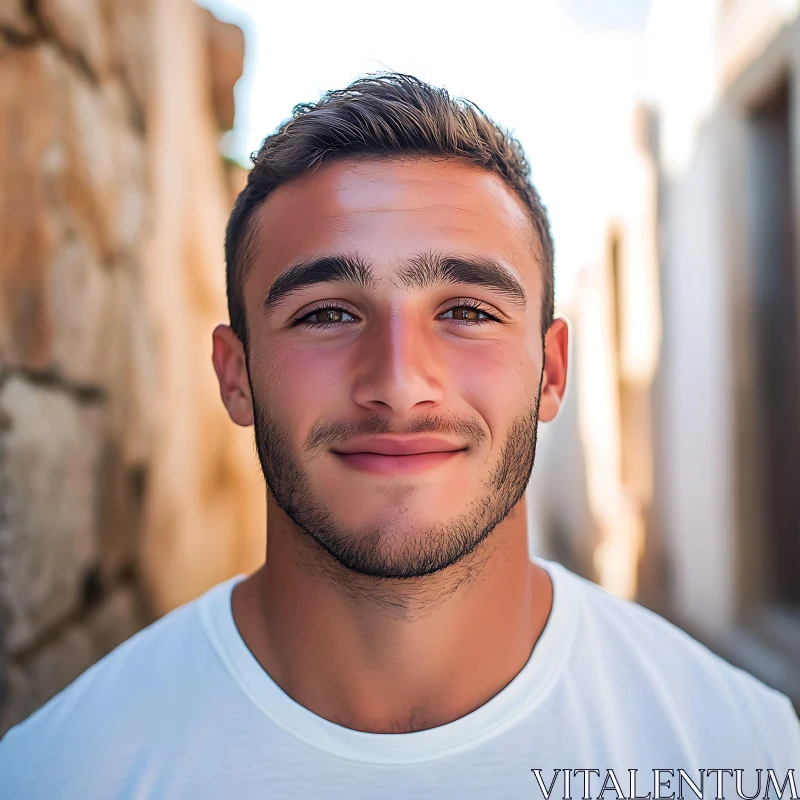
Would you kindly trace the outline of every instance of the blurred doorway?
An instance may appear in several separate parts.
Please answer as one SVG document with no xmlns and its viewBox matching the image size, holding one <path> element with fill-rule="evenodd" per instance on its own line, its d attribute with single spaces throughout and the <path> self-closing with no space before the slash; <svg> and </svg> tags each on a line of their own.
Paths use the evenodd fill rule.
<svg viewBox="0 0 800 800">
<path fill-rule="evenodd" d="M 749 141 L 750 227 L 753 302 L 756 364 L 755 381 L 759 394 L 759 419 L 753 421 L 759 432 L 760 447 L 751 473 L 757 481 L 763 509 L 761 594 L 764 603 L 782 616 L 788 613 L 800 624 L 800 579 L 797 574 L 800 563 L 800 323 L 798 312 L 798 273 L 796 215 L 794 184 L 797 133 L 792 126 L 792 82 L 787 76 L 748 114 Z"/>
</svg>

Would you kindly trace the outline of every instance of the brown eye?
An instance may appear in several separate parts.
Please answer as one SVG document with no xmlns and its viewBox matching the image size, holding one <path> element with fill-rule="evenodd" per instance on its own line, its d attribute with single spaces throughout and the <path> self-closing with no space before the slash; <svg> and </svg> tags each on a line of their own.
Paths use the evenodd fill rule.
<svg viewBox="0 0 800 800">
<path fill-rule="evenodd" d="M 337 309 L 320 309 L 312 314 L 311 318 L 314 322 L 321 323 L 337 322 L 341 321 L 343 312 Z"/>
<path fill-rule="evenodd" d="M 482 312 L 477 309 L 462 306 L 451 309 L 454 313 L 454 318 L 474 321 L 480 318 L 479 316 Z"/>
<path fill-rule="evenodd" d="M 442 316 L 453 314 L 450 318 L 455 320 L 469 322 L 481 323 L 496 320 L 490 314 L 472 306 L 464 305 L 457 305 L 443 312 Z"/>
<path fill-rule="evenodd" d="M 334 307 L 322 307 L 311 312 L 296 323 L 311 326 L 323 326 L 354 321 L 354 317 L 343 309 Z"/>
</svg>

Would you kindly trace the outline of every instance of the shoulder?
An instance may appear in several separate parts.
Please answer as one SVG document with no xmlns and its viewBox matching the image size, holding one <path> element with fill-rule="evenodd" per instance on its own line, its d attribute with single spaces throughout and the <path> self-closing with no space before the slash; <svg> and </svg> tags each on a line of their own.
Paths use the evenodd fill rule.
<svg viewBox="0 0 800 800">
<path fill-rule="evenodd" d="M 135 695 L 140 702 L 149 691 L 167 688 L 177 680 L 183 661 L 174 659 L 176 654 L 197 649 L 202 632 L 198 611 L 198 601 L 195 600 L 171 612 L 134 635 L 84 672 L 68 686 L 11 731 L 18 733 L 30 727 L 55 726 L 59 720 L 67 718 L 74 724 L 78 715 L 88 707 L 102 703 L 117 711 Z"/>
<path fill-rule="evenodd" d="M 789 738 L 795 757 L 800 750 L 800 724 L 789 698 L 744 670 L 734 666 L 670 621 L 637 603 L 617 597 L 598 585 L 566 570 L 573 588 L 582 594 L 582 613 L 580 639 L 593 654 L 594 658 L 613 663 L 618 676 L 624 676 L 629 686 L 646 687 L 650 696 L 661 701 L 684 720 L 703 717 L 721 728 L 727 725 L 742 726 L 763 737 L 762 741 L 774 741 L 781 736 Z"/>
<path fill-rule="evenodd" d="M 198 686 L 206 685 L 219 667 L 218 657 L 206 634 L 200 610 L 205 599 L 225 589 L 227 582 L 215 587 L 207 594 L 171 612 L 133 636 L 82 674 L 65 689 L 0 739 L 0 774 L 23 782 L 48 780 L 43 771 L 61 780 L 80 779 L 79 765 L 88 757 L 111 772 L 117 767 L 123 772 L 125 758 L 135 758 L 138 747 L 156 739 L 165 740 L 181 732 L 176 727 L 190 724 L 195 713 Z"/>
</svg>

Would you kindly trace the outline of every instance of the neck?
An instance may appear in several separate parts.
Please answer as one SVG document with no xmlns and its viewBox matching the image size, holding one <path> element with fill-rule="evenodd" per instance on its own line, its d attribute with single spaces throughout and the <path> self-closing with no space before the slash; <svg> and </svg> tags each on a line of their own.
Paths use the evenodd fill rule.
<svg viewBox="0 0 800 800">
<path fill-rule="evenodd" d="M 266 564 L 234 589 L 232 602 L 235 621 L 251 652 L 285 693 L 319 716 L 346 727 L 369 732 L 392 733 L 420 730 L 448 723 L 480 707 L 506 686 L 526 663 L 550 613 L 553 591 L 546 571 L 529 560 L 524 498 L 471 556 L 432 576 L 400 580 L 366 578 L 342 568 L 308 536 L 301 534 L 271 500 L 268 508 L 269 554 Z"/>
</svg>

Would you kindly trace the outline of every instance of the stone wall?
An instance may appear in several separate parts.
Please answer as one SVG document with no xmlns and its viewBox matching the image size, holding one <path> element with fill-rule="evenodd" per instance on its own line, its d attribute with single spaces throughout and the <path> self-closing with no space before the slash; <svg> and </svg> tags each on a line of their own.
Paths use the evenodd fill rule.
<svg viewBox="0 0 800 800">
<path fill-rule="evenodd" d="M 264 556 L 264 496 L 250 431 L 233 427 L 222 408 L 210 359 L 211 329 L 226 318 L 222 245 L 225 221 L 234 196 L 232 176 L 218 153 L 219 135 L 233 124 L 233 84 L 242 72 L 243 34 L 186 0 L 0 0 L 0 735 L 143 625 L 230 575 L 253 568 Z"/>
</svg>

